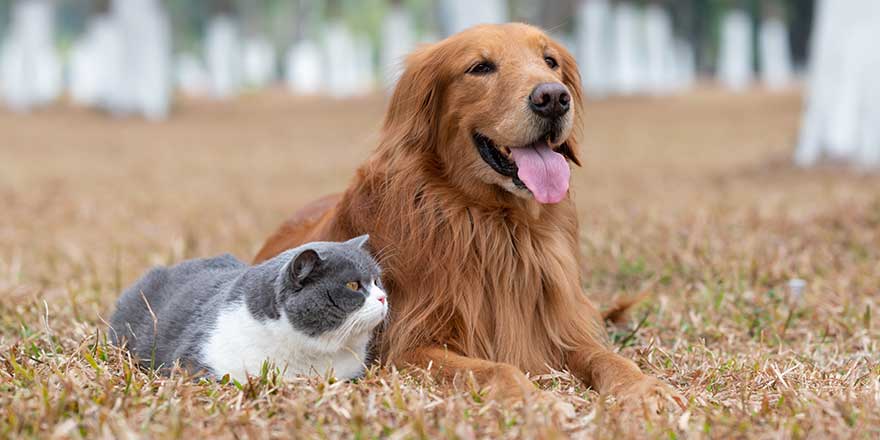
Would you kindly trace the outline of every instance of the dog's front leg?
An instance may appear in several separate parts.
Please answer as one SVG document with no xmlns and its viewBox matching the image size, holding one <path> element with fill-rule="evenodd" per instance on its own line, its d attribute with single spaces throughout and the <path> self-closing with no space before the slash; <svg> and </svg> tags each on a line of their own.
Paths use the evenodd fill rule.
<svg viewBox="0 0 880 440">
<path fill-rule="evenodd" d="M 685 409 L 684 400 L 679 394 L 666 384 L 651 376 L 644 374 L 635 363 L 612 351 L 607 347 L 597 342 L 582 347 L 569 353 L 567 359 L 567 366 L 572 373 L 601 394 L 608 394 L 613 395 L 629 404 L 646 404 L 655 410 L 662 406 L 664 402 L 673 401 L 681 408 Z"/>
<path fill-rule="evenodd" d="M 444 348 L 436 347 L 425 347 L 410 351 L 402 360 L 404 364 L 427 369 L 437 379 L 443 382 L 450 383 L 457 379 L 465 378 L 467 374 L 472 374 L 479 385 L 489 387 L 489 398 L 504 400 L 522 400 L 532 395 L 537 390 L 533 384 L 522 371 L 510 364 L 496 362 L 459 355 Z"/>
</svg>

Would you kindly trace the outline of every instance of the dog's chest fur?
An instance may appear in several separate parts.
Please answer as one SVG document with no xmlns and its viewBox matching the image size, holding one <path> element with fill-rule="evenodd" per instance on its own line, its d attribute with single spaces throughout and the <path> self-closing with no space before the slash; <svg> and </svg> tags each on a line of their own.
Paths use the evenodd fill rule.
<svg viewBox="0 0 880 440">
<path fill-rule="evenodd" d="M 509 363 L 535 373 L 562 367 L 565 347 L 564 328 L 570 323 L 558 321 L 580 305 L 572 302 L 572 298 L 580 295 L 576 241 L 576 223 L 568 221 L 567 205 L 543 211 L 536 217 L 526 217 L 520 212 L 491 211 L 468 208 L 447 212 L 449 216 L 432 228 L 431 233 L 418 240 L 420 247 L 387 245 L 392 249 L 387 273 L 392 277 L 390 295 L 398 312 L 392 319 L 386 337 L 395 337 L 395 330 L 413 327 L 412 322 L 438 320 L 432 343 L 446 346 L 468 356 Z"/>
<path fill-rule="evenodd" d="M 566 230 L 554 222 L 542 223 L 537 218 L 533 224 L 517 218 L 496 218 L 479 226 L 475 234 L 474 246 L 465 263 L 483 270 L 482 277 L 461 278 L 462 289 L 470 292 L 459 306 L 459 311 L 468 319 L 474 330 L 468 354 L 516 365 L 536 373 L 545 371 L 548 367 L 559 368 L 562 362 L 562 346 L 553 317 L 561 315 L 555 311 L 567 306 L 567 298 L 579 291 L 577 255 Z"/>
</svg>

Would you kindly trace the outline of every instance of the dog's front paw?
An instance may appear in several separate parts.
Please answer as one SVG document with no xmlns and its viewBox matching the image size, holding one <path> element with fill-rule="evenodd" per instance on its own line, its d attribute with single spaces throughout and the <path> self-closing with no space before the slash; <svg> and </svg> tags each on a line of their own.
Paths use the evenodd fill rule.
<svg viewBox="0 0 880 440">
<path fill-rule="evenodd" d="M 645 376 L 639 380 L 631 383 L 621 385 L 612 390 L 612 393 L 625 408 L 630 411 L 643 411 L 647 414 L 659 414 L 677 407 L 683 411 L 686 410 L 686 400 L 676 391 L 672 387 L 653 377 Z"/>
</svg>

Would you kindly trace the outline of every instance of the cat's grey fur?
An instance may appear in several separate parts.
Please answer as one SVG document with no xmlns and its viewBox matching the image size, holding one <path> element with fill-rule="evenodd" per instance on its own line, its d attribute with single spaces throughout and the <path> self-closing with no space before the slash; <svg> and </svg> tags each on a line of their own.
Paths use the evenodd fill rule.
<svg viewBox="0 0 880 440">
<path fill-rule="evenodd" d="M 284 363 L 297 364 L 292 373 L 308 373 L 304 369 L 339 368 L 336 364 L 347 355 L 332 350 L 349 350 L 364 357 L 370 333 L 385 318 L 387 307 L 379 279 L 380 271 L 376 261 L 362 248 L 368 237 L 362 236 L 343 243 L 315 242 L 285 252 L 257 266 L 248 266 L 230 255 L 186 261 L 175 266 L 154 268 L 122 294 L 111 320 L 110 336 L 114 343 L 126 346 L 142 365 L 154 368 L 168 368 L 177 362 L 192 373 L 201 372 L 216 375 L 242 376 L 242 372 L 259 373 L 257 364 L 262 353 L 279 367 Z M 349 290 L 345 283 L 359 281 L 364 288 L 360 291 Z M 229 365 L 237 365 L 238 360 L 225 358 L 243 356 L 241 371 Z"/>
</svg>

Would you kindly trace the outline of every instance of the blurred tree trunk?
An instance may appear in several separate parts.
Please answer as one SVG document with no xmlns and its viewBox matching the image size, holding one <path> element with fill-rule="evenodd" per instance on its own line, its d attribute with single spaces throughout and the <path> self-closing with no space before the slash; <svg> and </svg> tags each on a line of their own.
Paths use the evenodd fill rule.
<svg viewBox="0 0 880 440">
<path fill-rule="evenodd" d="M 753 80 L 754 71 L 753 67 L 754 61 L 753 50 L 754 46 L 753 33 L 753 23 L 746 9 L 739 6 L 733 6 L 722 14 L 720 34 L 720 49 L 718 59 L 718 68 L 717 75 L 722 84 L 729 89 L 739 91 L 749 87 Z M 731 2 L 741 5 L 743 2 Z"/>
<path fill-rule="evenodd" d="M 243 84 L 250 87 L 259 88 L 267 86 L 277 78 L 277 56 L 268 13 L 271 5 L 269 0 L 237 0 L 235 5 L 241 30 L 241 36 L 242 76 Z"/>
<path fill-rule="evenodd" d="M 415 46 L 415 32 L 412 15 L 404 6 L 400 0 L 392 0 L 383 22 L 381 40 L 381 58 L 382 76 L 383 82 L 389 89 L 395 85 L 404 68 L 405 57 Z"/>
<path fill-rule="evenodd" d="M 852 164 L 864 168 L 880 169 L 880 67 L 880 51 L 876 48 L 880 39 L 880 2 L 873 0 L 820 0 L 817 8 L 815 33 L 812 43 L 808 94 L 799 143 L 795 158 L 796 163 L 805 166 L 814 164 L 823 159 Z"/>
<path fill-rule="evenodd" d="M 579 5 L 577 15 L 578 20 L 576 37 L 577 45 L 577 56 L 585 90 L 588 96 L 595 98 L 601 98 L 613 93 L 616 82 L 613 77 L 614 76 L 611 12 L 611 6 L 608 0 L 582 0 Z"/>
<path fill-rule="evenodd" d="M 466 0 L 441 0 L 439 4 L 442 29 L 445 36 L 459 32 L 475 25 L 489 23 L 502 23 L 509 21 L 509 9 L 507 0 L 482 0 L 478 1 Z"/>
<path fill-rule="evenodd" d="M 229 2 L 216 2 L 205 33 L 204 50 L 207 68 L 210 80 L 210 96 L 219 99 L 225 99 L 233 97 L 240 91 L 243 79 L 242 62 L 242 42 L 240 28 Z"/>
<path fill-rule="evenodd" d="M 26 111 L 49 104 L 58 97 L 62 89 L 62 65 L 55 46 L 55 24 L 54 3 L 49 0 L 17 0 L 12 10 L 8 33 L 4 36 L 0 50 L 0 93 L 10 108 L 17 111 Z"/>
<path fill-rule="evenodd" d="M 279 15 L 275 13 L 277 29 L 291 29 L 287 43 L 289 47 L 284 57 L 284 70 L 285 80 L 288 90 L 295 94 L 313 95 L 323 92 L 325 88 L 325 78 L 323 74 L 326 68 L 321 47 L 318 42 L 320 23 L 324 22 L 321 16 L 321 12 L 315 2 L 310 0 L 294 0 L 291 4 L 276 5 L 276 9 L 283 10 L 286 17 L 279 22 Z"/>
<path fill-rule="evenodd" d="M 788 28 L 786 24 L 782 0 L 766 1 L 763 5 L 762 17 L 759 29 L 759 64 L 762 82 L 770 89 L 780 89 L 791 85 L 793 78 L 789 36 Z"/>
<path fill-rule="evenodd" d="M 576 13 L 577 6 L 581 3 L 579 0 L 559 0 L 539 2 L 531 0 L 510 0 L 510 7 L 511 12 L 510 19 L 516 21 L 523 21 L 540 27 L 552 34 L 558 35 L 567 34 L 574 30 L 575 23 L 572 19 Z"/>
</svg>

